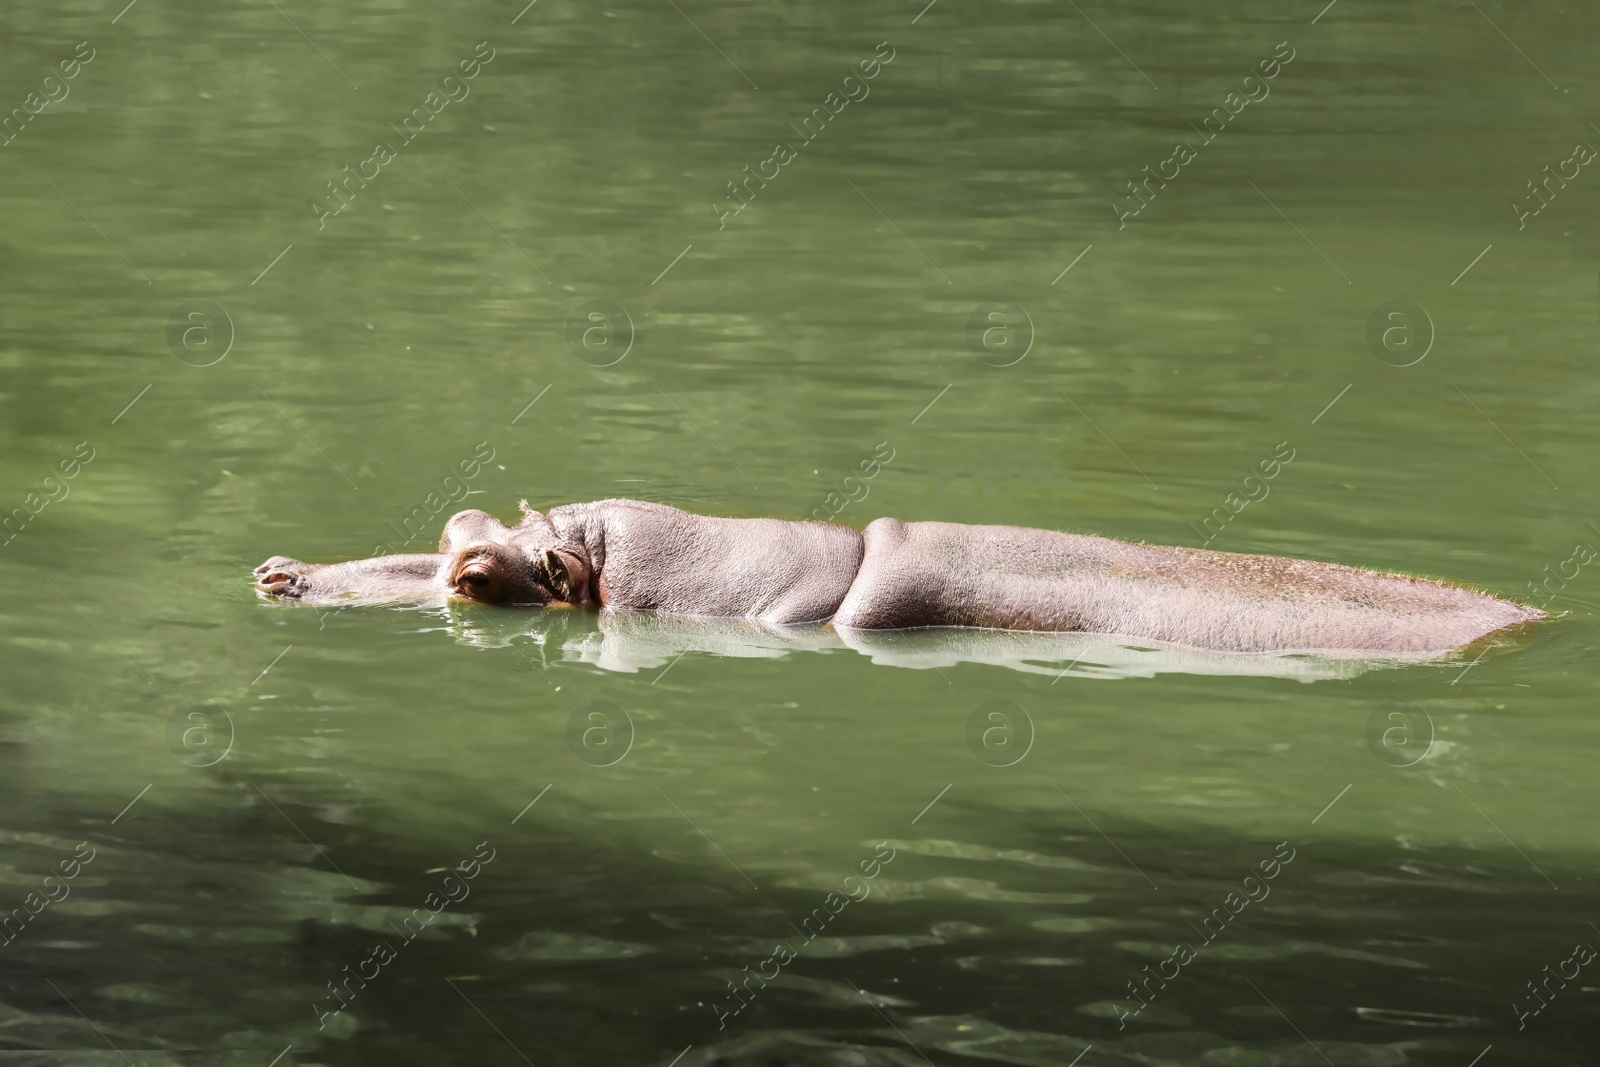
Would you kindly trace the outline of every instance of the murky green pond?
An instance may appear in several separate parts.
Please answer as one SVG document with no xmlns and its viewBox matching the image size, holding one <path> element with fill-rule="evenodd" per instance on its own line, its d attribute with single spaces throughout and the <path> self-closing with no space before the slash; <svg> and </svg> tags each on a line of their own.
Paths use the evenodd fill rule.
<svg viewBox="0 0 1600 1067">
<path fill-rule="evenodd" d="M 1557 0 L 828 4 L 469 2 L 463 4 L 22 0 L 0 14 L 0 182 L 4 689 L 0 689 L 0 1048 L 7 1063 L 791 1065 L 1537 1065 L 1591 1063 L 1600 993 L 1595 667 L 1597 254 L 1595 9 Z M 1455 662 L 1405 666 L 1207 658 L 1117 645 L 928 637 L 850 646 L 834 638 L 458 608 L 317 610 L 258 601 L 247 572 L 275 552 L 320 561 L 429 545 L 461 506 L 513 515 L 519 496 L 539 506 L 627 495 L 717 514 L 1001 522 L 1389 568 L 1469 582 L 1564 614 Z"/>
</svg>

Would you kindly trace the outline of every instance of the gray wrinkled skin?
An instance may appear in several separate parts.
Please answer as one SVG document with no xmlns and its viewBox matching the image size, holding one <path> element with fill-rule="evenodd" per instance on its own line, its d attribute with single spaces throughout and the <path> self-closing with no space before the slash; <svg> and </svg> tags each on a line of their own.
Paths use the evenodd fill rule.
<svg viewBox="0 0 1600 1067">
<path fill-rule="evenodd" d="M 1413 656 L 1449 652 L 1490 633 L 1543 617 L 1536 609 L 1458 586 L 1318 562 L 1138 544 L 1029 528 L 878 519 L 862 533 L 832 523 L 703 517 L 651 502 L 611 500 L 557 507 L 544 516 L 523 504 L 523 522 L 512 528 L 480 510 L 459 513 L 448 522 L 437 554 L 403 555 L 318 566 L 275 556 L 256 569 L 257 589 L 265 595 L 317 602 L 370 602 L 455 596 L 487 603 L 655 612 L 668 616 L 747 619 L 774 626 L 828 622 L 844 631 L 946 626 L 1116 635 L 1222 652 L 1359 652 Z"/>
</svg>

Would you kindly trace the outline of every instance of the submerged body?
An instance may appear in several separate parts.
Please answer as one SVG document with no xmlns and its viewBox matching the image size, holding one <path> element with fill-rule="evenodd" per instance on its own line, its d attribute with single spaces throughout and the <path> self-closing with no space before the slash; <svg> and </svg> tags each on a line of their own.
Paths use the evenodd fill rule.
<svg viewBox="0 0 1600 1067">
<path fill-rule="evenodd" d="M 650 502 L 610 500 L 557 507 L 544 516 L 524 505 L 524 521 L 512 528 L 480 511 L 461 512 L 447 524 L 438 553 L 381 557 L 342 564 L 311 565 L 277 556 L 256 569 L 257 589 L 268 595 L 315 600 L 383 600 L 449 595 L 490 603 L 653 611 L 672 616 L 750 619 L 777 625 L 830 622 L 842 628 L 899 629 L 938 626 L 1108 634 L 1232 652 L 1346 652 L 1416 655 L 1444 653 L 1498 630 L 1543 617 L 1537 609 L 1440 582 L 1311 561 L 1137 544 L 1029 528 L 878 519 L 861 532 L 831 523 L 704 517 Z"/>
</svg>

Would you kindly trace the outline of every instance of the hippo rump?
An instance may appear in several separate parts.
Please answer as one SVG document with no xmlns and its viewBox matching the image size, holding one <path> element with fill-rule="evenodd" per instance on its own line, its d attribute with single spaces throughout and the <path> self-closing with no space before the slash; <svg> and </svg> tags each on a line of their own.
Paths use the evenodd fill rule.
<svg viewBox="0 0 1600 1067">
<path fill-rule="evenodd" d="M 437 553 L 398 555 L 321 566 L 275 556 L 254 570 L 257 590 L 264 595 L 317 602 L 380 601 L 453 596 L 490 604 L 648 611 L 683 617 L 750 619 L 773 625 L 823 624 L 858 629 L 957 627 L 1105 634 L 1228 652 L 1298 652 L 1423 656 L 1446 653 L 1493 632 L 1541 618 L 1540 610 L 1470 589 L 1423 579 L 1312 561 L 1137 544 L 1030 528 L 878 519 L 861 531 L 826 522 L 704 517 L 655 503 L 618 499 L 556 507 L 544 515 L 523 504 L 523 519 L 514 528 L 477 509 L 458 513 L 447 523 Z"/>
</svg>

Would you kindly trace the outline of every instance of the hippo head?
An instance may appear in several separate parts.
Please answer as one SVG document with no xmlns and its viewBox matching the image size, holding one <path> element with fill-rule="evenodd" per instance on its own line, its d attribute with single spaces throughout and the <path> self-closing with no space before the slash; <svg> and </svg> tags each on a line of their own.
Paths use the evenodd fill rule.
<svg viewBox="0 0 1600 1067">
<path fill-rule="evenodd" d="M 517 527 L 508 527 L 486 512 L 471 510 L 458 513 L 446 524 L 437 554 L 385 556 L 330 565 L 311 564 L 276 556 L 254 570 L 257 591 L 267 596 L 310 601 L 388 601 L 432 598 L 442 593 L 482 603 L 525 606 L 580 607 L 596 604 L 595 569 L 584 545 L 563 539 L 546 517 L 523 504 L 524 519 Z"/>
<path fill-rule="evenodd" d="M 523 519 L 519 526 L 508 526 L 482 511 L 459 512 L 445 526 L 445 534 L 438 542 L 438 549 L 448 560 L 442 572 L 443 581 L 454 596 L 496 605 L 585 606 L 595 600 L 590 591 L 591 570 L 587 551 L 562 539 L 548 519 L 523 503 Z"/>
<path fill-rule="evenodd" d="M 548 606 L 586 606 L 594 602 L 592 587 L 593 568 L 583 546 L 565 542 L 547 518 L 523 503 L 524 520 L 517 527 L 508 528 L 493 517 L 476 510 L 458 513 L 448 522 L 441 540 L 440 551 L 450 559 L 442 576 L 451 594 L 482 603 Z"/>
<path fill-rule="evenodd" d="M 544 539 L 520 535 L 515 531 L 505 540 L 476 539 L 450 549 L 452 553 L 444 578 L 451 594 L 480 603 L 547 606 L 583 606 L 593 602 L 590 590 L 591 569 L 582 554 L 565 547 L 556 547 Z"/>
</svg>

